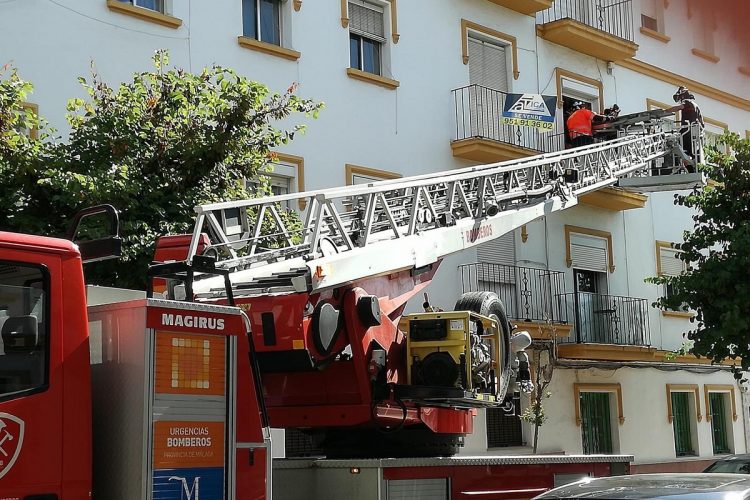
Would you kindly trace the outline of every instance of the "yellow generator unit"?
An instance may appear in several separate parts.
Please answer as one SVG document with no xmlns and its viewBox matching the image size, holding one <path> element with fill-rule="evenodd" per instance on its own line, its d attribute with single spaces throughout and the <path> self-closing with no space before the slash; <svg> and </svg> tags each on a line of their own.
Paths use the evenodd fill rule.
<svg viewBox="0 0 750 500">
<path fill-rule="evenodd" d="M 499 360 L 504 358 L 501 326 L 496 317 L 490 317 L 467 311 L 417 313 L 403 316 L 401 326 L 406 335 L 407 367 L 407 385 L 462 390 L 464 399 L 482 401 L 481 406 L 498 402 L 498 395 L 502 401 L 503 394 L 498 394 L 498 378 L 502 370 Z"/>
</svg>

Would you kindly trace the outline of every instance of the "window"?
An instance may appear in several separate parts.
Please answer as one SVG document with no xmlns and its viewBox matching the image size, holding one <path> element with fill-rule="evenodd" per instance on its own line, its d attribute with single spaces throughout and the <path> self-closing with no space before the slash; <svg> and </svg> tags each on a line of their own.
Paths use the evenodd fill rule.
<svg viewBox="0 0 750 500">
<path fill-rule="evenodd" d="M 350 67 L 359 70 L 378 75 L 382 75 L 382 53 L 385 42 L 384 8 L 380 6 L 363 0 L 350 0 L 348 4 L 349 12 L 350 52 Z"/>
<path fill-rule="evenodd" d="M 33 139 L 38 139 L 38 130 L 36 123 L 38 120 L 38 107 L 36 104 L 28 103 L 22 103 L 22 112 L 25 113 L 25 122 L 33 126 L 31 128 L 23 127 L 18 128 L 19 133 Z"/>
<path fill-rule="evenodd" d="M 348 185 L 354 185 L 367 184 L 384 180 L 396 179 L 401 177 L 402 175 L 392 172 L 354 165 L 347 164 L 345 167 L 346 183 Z"/>
<path fill-rule="evenodd" d="M 712 436 L 713 444 L 713 450 L 714 454 L 721 454 L 730 453 L 727 429 L 727 418 L 725 404 L 725 394 L 721 393 L 709 393 L 709 409 L 711 417 Z"/>
<path fill-rule="evenodd" d="M 144 8 L 158 12 L 165 13 L 165 0 L 119 0 L 120 2 L 125 3 L 131 4 L 135 6 Z"/>
<path fill-rule="evenodd" d="M 706 411 L 706 418 L 711 424 L 713 448 L 714 454 L 733 453 L 733 427 L 732 422 L 738 419 L 736 408 L 734 386 L 729 384 L 723 385 L 716 385 L 704 384 Z"/>
<path fill-rule="evenodd" d="M 584 454 L 614 453 L 619 447 L 619 436 L 614 418 L 616 414 L 620 424 L 624 423 L 622 392 L 620 384 L 574 383 L 575 412 L 576 424 L 581 427 L 582 437 L 582 448 Z"/>
<path fill-rule="evenodd" d="M 613 453 L 612 429 L 610 407 L 610 394 L 598 392 L 583 392 L 579 395 L 580 399 L 582 438 L 583 454 L 609 454 Z"/>
<path fill-rule="evenodd" d="M 681 251 L 672 247 L 672 243 L 660 241 L 657 241 L 656 247 L 657 249 L 657 275 L 662 276 L 678 276 L 685 272 L 687 265 L 680 257 Z M 677 292 L 674 284 L 665 284 L 663 293 L 666 298 L 672 296 Z M 681 307 L 680 310 L 686 310 L 686 307 Z"/>
<path fill-rule="evenodd" d="M 304 162 L 303 158 L 297 156 L 284 154 L 277 154 L 277 158 L 275 162 L 269 166 L 268 172 L 260 174 L 263 177 L 268 180 L 269 187 L 273 196 L 282 195 L 304 191 Z M 255 180 L 251 180 L 246 183 L 248 188 L 256 189 L 260 184 Z M 288 210 L 295 209 L 292 202 L 288 201 L 281 204 Z M 304 208 L 304 202 L 300 201 L 299 206 L 300 210 Z"/>
<path fill-rule="evenodd" d="M 664 9 L 663 0 L 645 0 L 642 2 L 641 23 L 640 33 L 644 35 L 658 40 L 665 43 L 669 42 L 671 38 L 665 34 L 664 21 Z"/>
<path fill-rule="evenodd" d="M 243 32 L 243 36 L 275 45 L 281 45 L 281 23 L 280 0 L 242 0 L 242 10 Z"/>
<path fill-rule="evenodd" d="M 641 14 L 641 26 L 645 28 L 649 29 L 653 31 L 659 31 L 658 26 L 657 19 L 645 14 Z"/>
<path fill-rule="evenodd" d="M 688 392 L 670 392 L 673 421 L 672 420 L 675 448 L 676 457 L 691 455 L 696 455 L 692 437 L 693 433 L 691 428 L 692 422 L 690 407 L 690 400 L 691 394 Z"/>
<path fill-rule="evenodd" d="M 46 385 L 47 373 L 46 367 L 48 338 L 46 317 L 48 308 L 48 281 L 43 268 L 26 264 L 5 262 L 0 262 L 0 400 L 14 397 L 20 394 L 40 389 Z"/>
<path fill-rule="evenodd" d="M 729 130 L 728 124 L 715 119 L 704 116 L 705 127 L 704 131 L 705 135 L 705 146 L 711 146 L 716 147 L 720 151 L 729 154 L 729 147 L 725 144 L 719 144 L 718 139 Z"/>
<path fill-rule="evenodd" d="M 520 420 L 521 408 L 520 393 L 516 392 L 513 396 L 513 409 L 509 412 L 501 408 L 488 408 L 486 411 L 486 424 L 487 448 L 523 446 L 523 439 L 521 419 Z"/>
</svg>

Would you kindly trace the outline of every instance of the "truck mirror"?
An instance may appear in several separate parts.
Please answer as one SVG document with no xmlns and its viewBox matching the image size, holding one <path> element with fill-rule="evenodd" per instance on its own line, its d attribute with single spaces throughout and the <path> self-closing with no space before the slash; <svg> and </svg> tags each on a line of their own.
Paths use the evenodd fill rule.
<svg viewBox="0 0 750 500">
<path fill-rule="evenodd" d="M 67 238 L 77 244 L 84 263 L 92 262 L 117 258 L 121 257 L 122 241 L 119 232 L 119 216 L 117 211 L 112 205 L 106 204 L 86 208 L 78 212 L 74 217 L 67 234 Z M 86 218 L 104 214 L 107 218 L 107 236 L 85 239 L 80 239 L 79 234 L 81 227 L 81 222 Z"/>
</svg>

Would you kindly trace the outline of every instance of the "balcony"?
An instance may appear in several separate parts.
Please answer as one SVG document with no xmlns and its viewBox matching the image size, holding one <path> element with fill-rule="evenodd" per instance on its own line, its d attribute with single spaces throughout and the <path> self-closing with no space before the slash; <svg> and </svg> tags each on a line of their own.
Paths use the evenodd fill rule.
<svg viewBox="0 0 750 500">
<path fill-rule="evenodd" d="M 554 0 L 488 0 L 491 2 L 517 12 L 524 14 L 531 15 L 537 12 L 550 8 Z"/>
<path fill-rule="evenodd" d="M 544 39 L 605 61 L 618 61 L 634 57 L 639 47 L 634 41 L 634 34 L 632 0 L 557 0 L 553 6 L 537 14 L 537 34 Z"/>
<path fill-rule="evenodd" d="M 569 337 L 572 327 L 568 319 L 568 311 L 558 297 L 565 296 L 564 272 L 481 262 L 459 266 L 463 292 L 480 291 L 489 291 L 497 294 L 505 306 L 508 319 L 520 329 L 528 331 L 535 340 L 548 339 L 554 334 L 556 338 Z"/>
<path fill-rule="evenodd" d="M 562 358 L 608 360 L 630 360 L 643 361 L 654 360 L 656 349 L 650 346 L 650 335 L 648 309 L 648 299 L 581 292 L 563 294 L 560 299 L 575 325 L 572 335 L 567 338 L 561 339 L 558 354 Z"/>
<path fill-rule="evenodd" d="M 478 85 L 470 85 L 452 91 L 456 124 L 455 137 L 451 144 L 454 156 L 483 163 L 491 163 L 521 158 L 545 152 L 564 150 L 564 136 L 561 130 L 557 133 L 543 133 L 533 128 L 502 124 L 502 113 L 507 93 Z"/>
</svg>

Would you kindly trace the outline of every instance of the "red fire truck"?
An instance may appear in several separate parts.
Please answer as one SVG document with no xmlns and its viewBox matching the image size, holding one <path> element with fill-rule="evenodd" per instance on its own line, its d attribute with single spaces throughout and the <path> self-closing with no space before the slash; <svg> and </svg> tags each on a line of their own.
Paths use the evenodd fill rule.
<svg viewBox="0 0 750 500">
<path fill-rule="evenodd" d="M 501 304 L 491 293 L 459 298 L 455 312 L 403 313 L 408 299 L 425 290 L 443 257 L 492 239 L 541 216 L 576 205 L 578 195 L 613 184 L 623 177 L 643 179 L 657 161 L 660 171 L 680 164 L 675 133 L 653 121 L 637 134 L 578 149 L 521 160 L 359 186 L 200 206 L 193 236 L 161 241 L 159 258 L 172 251 L 182 260 L 154 266 L 150 274 L 163 298 L 103 289 L 85 289 L 81 263 L 117 254 L 117 236 L 86 243 L 0 232 L 0 499 L 44 500 L 90 498 L 105 499 L 252 499 L 271 495 L 269 426 L 300 429 L 319 439 L 329 458 L 305 462 L 279 462 L 275 473 L 281 498 L 391 498 L 443 488 L 444 497 L 528 498 L 570 475 L 626 472 L 628 457 L 451 458 L 463 436 L 471 431 L 474 409 L 504 404 L 507 387 L 524 381 L 526 336 L 512 334 Z M 284 205 L 306 206 L 300 225 L 291 226 L 280 213 Z M 674 171 L 673 184 L 700 182 L 689 174 Z"/>
</svg>

